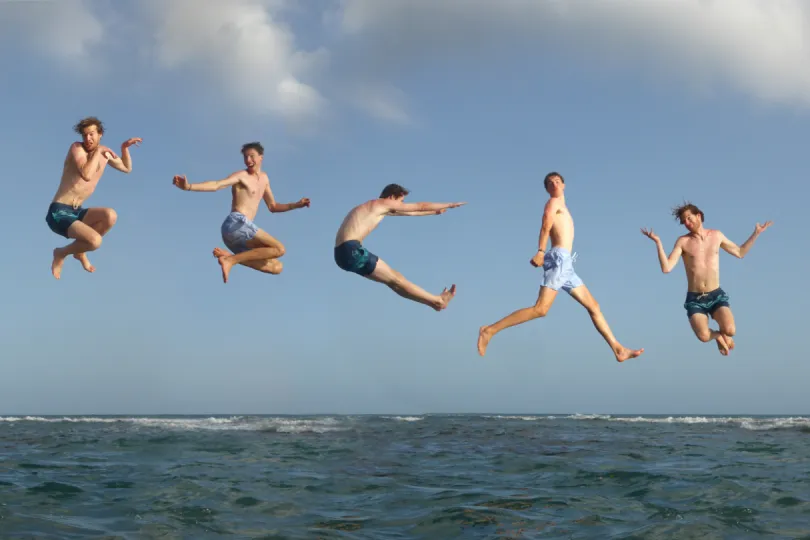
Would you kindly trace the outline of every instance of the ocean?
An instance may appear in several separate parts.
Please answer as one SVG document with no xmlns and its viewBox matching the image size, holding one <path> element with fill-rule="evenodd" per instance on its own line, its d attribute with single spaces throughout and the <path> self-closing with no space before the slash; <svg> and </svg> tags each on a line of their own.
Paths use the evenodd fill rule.
<svg viewBox="0 0 810 540">
<path fill-rule="evenodd" d="M 473 415 L 365 416 L 72 417 L 0 417 L 0 539 L 139 539 L 143 538 L 368 539 L 534 539 L 715 539 L 761 538 L 810 539 L 810 417 L 739 417 L 479 414 Z"/>
</svg>

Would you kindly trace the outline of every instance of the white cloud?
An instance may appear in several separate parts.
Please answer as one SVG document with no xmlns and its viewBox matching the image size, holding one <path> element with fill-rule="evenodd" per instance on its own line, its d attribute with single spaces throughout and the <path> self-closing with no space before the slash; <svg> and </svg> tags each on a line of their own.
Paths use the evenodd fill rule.
<svg viewBox="0 0 810 540">
<path fill-rule="evenodd" d="M 405 109 L 404 100 L 404 93 L 393 86 L 371 82 L 364 82 L 353 85 L 350 97 L 351 102 L 357 107 L 379 120 L 404 125 L 411 124 L 411 120 Z"/>
<path fill-rule="evenodd" d="M 465 54 L 507 41 L 560 52 L 575 53 L 591 60 L 609 60 L 613 65 L 638 66 L 686 83 L 704 85 L 718 82 L 731 85 L 762 100 L 810 106 L 810 2 L 798 0 L 501 0 L 494 2 L 487 0 L 344 0 L 339 26 L 346 37 L 375 41 L 374 52 L 406 64 L 409 56 L 415 55 L 426 61 L 438 55 Z"/>
<path fill-rule="evenodd" d="M 95 16 L 88 5 L 83 0 L 61 0 L 57 2 L 42 2 L 34 0 L 26 0 L 7 2 L 0 1 L 0 32 L 5 36 L 11 36 L 20 42 L 32 44 L 40 53 L 54 57 L 59 60 L 71 62 L 73 68 L 87 60 L 92 47 L 100 44 L 104 36 L 104 28 L 99 18 Z"/>
<path fill-rule="evenodd" d="M 293 121 L 302 121 L 317 115 L 325 104 L 325 98 L 313 87 L 299 79 L 318 69 L 328 58 L 325 50 L 308 52 L 296 49 L 294 33 L 274 16 L 281 4 L 277 0 L 270 2 L 255 0 L 231 0 L 226 2 L 214 0 L 159 0 L 147 4 L 150 17 L 154 26 L 155 46 L 155 57 L 162 68 L 171 70 L 180 67 L 190 67 L 217 85 L 243 106 L 255 111 L 275 113 Z"/>
</svg>

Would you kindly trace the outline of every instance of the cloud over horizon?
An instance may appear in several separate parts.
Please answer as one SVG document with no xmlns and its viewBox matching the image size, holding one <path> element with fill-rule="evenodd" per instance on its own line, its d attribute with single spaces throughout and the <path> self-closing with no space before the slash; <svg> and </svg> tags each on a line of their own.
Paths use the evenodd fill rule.
<svg viewBox="0 0 810 540">
<path fill-rule="evenodd" d="M 459 60 L 488 48 L 500 54 L 565 54 L 586 66 L 593 63 L 636 70 L 675 81 L 687 89 L 726 86 L 767 103 L 810 106 L 810 5 L 798 0 L 659 0 L 653 3 L 630 0 L 595 2 L 588 0 L 502 0 L 497 3 L 486 0 L 339 0 L 319 6 L 306 30 L 290 25 L 290 13 L 300 13 L 300 6 L 290 0 L 171 0 L 146 0 L 125 16 L 117 15 L 117 4 L 106 0 L 63 0 L 56 2 L 21 1 L 0 3 L 0 29 L 18 37 L 16 43 L 60 62 L 78 66 L 101 50 L 124 47 L 122 25 L 137 26 L 150 62 L 149 71 L 156 76 L 185 68 L 229 97 L 231 103 L 296 123 L 319 117 L 338 99 L 381 121 L 402 125 L 413 124 L 405 105 L 409 97 L 391 82 L 394 75 L 406 77 L 414 65 L 440 57 Z M 321 43 L 330 35 L 329 46 L 302 47 L 299 43 Z"/>
</svg>

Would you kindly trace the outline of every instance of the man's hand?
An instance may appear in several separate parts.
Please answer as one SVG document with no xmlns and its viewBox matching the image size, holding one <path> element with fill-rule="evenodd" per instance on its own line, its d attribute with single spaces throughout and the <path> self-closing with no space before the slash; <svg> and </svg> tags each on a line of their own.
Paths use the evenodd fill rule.
<svg viewBox="0 0 810 540">
<path fill-rule="evenodd" d="M 182 190 L 190 190 L 190 184 L 184 175 L 175 175 L 173 179 L 173 184 Z"/>
<path fill-rule="evenodd" d="M 530 264 L 535 267 L 539 267 L 543 266 L 544 259 L 545 255 L 545 251 L 542 251 L 538 250 L 534 257 L 530 260 Z"/>
<path fill-rule="evenodd" d="M 297 206 L 298 204 L 298 208 L 309 207 L 310 207 L 310 199 L 308 198 L 302 198 L 302 199 L 298 201 Z"/>
<path fill-rule="evenodd" d="M 134 145 L 139 146 L 142 141 L 142 138 L 136 138 L 131 138 L 123 142 L 121 145 L 122 150 L 126 148 L 128 148 Z"/>
<path fill-rule="evenodd" d="M 105 146 L 100 146 L 99 145 L 98 150 L 101 154 L 101 156 L 109 161 L 110 160 L 117 159 L 118 156 L 109 148 Z"/>
<path fill-rule="evenodd" d="M 447 209 L 446 208 L 444 209 L 436 210 L 435 213 L 436 215 L 440 215 L 446 212 Z"/>
<path fill-rule="evenodd" d="M 642 228 L 641 231 L 644 235 L 656 242 L 660 242 L 660 238 L 654 233 L 652 229 L 647 230 L 647 229 Z"/>
<path fill-rule="evenodd" d="M 767 221 L 763 224 L 757 223 L 755 227 L 755 234 L 759 235 L 762 232 L 773 224 L 771 220 Z"/>
</svg>

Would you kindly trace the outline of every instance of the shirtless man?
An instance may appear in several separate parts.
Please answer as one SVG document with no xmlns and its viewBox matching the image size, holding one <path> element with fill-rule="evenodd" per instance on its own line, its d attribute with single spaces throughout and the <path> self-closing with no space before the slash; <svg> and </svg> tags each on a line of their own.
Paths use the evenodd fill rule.
<svg viewBox="0 0 810 540">
<path fill-rule="evenodd" d="M 72 143 L 65 159 L 60 184 L 46 215 L 46 223 L 53 232 L 66 238 L 74 239 L 73 243 L 53 250 L 52 275 L 59 280 L 66 256 L 71 255 L 80 262 L 85 270 L 92 273 L 95 269 L 85 253 L 101 247 L 102 237 L 116 224 L 117 212 L 111 208 L 85 208 L 81 206 L 93 193 L 108 164 L 115 169 L 125 173 L 132 172 L 132 162 L 128 147 L 142 143 L 141 138 L 132 138 L 122 143 L 120 158 L 109 147 L 99 145 L 104 132 L 102 121 L 92 116 L 78 121 L 73 130 L 82 137 L 82 142 Z"/>
<path fill-rule="evenodd" d="M 456 285 L 452 285 L 449 291 L 445 288 L 440 295 L 433 295 L 410 282 L 363 246 L 362 242 L 379 224 L 385 216 L 421 216 L 442 214 L 449 208 L 457 208 L 467 203 L 433 203 L 427 202 L 405 203 L 404 199 L 409 194 L 408 190 L 396 184 L 389 184 L 383 190 L 379 198 L 368 201 L 352 209 L 345 218 L 336 235 L 334 251 L 334 259 L 338 267 L 348 272 L 352 272 L 369 279 L 386 285 L 400 296 L 428 306 L 438 311 L 445 309 L 456 293 Z"/>
<path fill-rule="evenodd" d="M 683 255 L 688 288 L 684 305 L 692 328 L 697 338 L 704 343 L 715 339 L 720 353 L 725 356 L 734 348 L 735 323 L 727 295 L 720 286 L 719 269 L 719 248 L 736 257 L 742 259 L 751 248 L 759 235 L 773 223 L 768 220 L 764 225 L 756 224 L 754 232 L 742 246 L 738 246 L 718 230 L 707 229 L 703 228 L 704 214 L 698 207 L 688 202 L 672 210 L 672 214 L 689 232 L 676 240 L 673 250 L 667 258 L 660 238 L 651 230 L 641 229 L 641 233 L 653 240 L 657 246 L 658 256 L 662 272 L 669 273 L 677 265 L 679 258 Z M 719 324 L 719 332 L 709 328 L 709 315 Z"/>
<path fill-rule="evenodd" d="M 224 243 L 234 254 L 217 247 L 212 251 L 221 267 L 223 280 L 226 284 L 233 265 L 240 264 L 270 274 L 280 274 L 284 265 L 277 259 L 285 254 L 285 247 L 276 239 L 255 225 L 253 221 L 258 211 L 259 202 L 263 200 L 271 213 L 284 212 L 310 206 L 310 200 L 306 197 L 294 203 L 277 203 L 270 187 L 268 175 L 261 170 L 264 150 L 261 144 L 256 141 L 242 145 L 242 152 L 246 169 L 235 172 L 224 179 L 208 181 L 193 184 L 188 182 L 185 176 L 174 176 L 172 184 L 185 191 L 213 192 L 228 187 L 232 187 L 232 199 L 231 212 L 221 225 L 221 233 Z"/>
<path fill-rule="evenodd" d="M 573 219 L 566 205 L 564 195 L 565 185 L 563 177 L 558 172 L 551 172 L 544 178 L 544 185 L 550 197 L 545 206 L 539 240 L 539 249 L 530 262 L 535 267 L 542 267 L 544 271 L 543 280 L 535 306 L 518 310 L 494 324 L 480 328 L 477 346 L 480 355 L 484 356 L 488 345 L 493 336 L 505 329 L 546 315 L 551 307 L 560 287 L 587 309 L 594 325 L 610 347 L 619 363 L 643 354 L 644 349 L 631 350 L 623 346 L 616 340 L 600 310 L 599 305 L 574 270 L 573 265 L 572 249 L 574 237 L 574 224 Z M 552 248 L 547 253 L 545 249 L 550 236 Z"/>
</svg>

